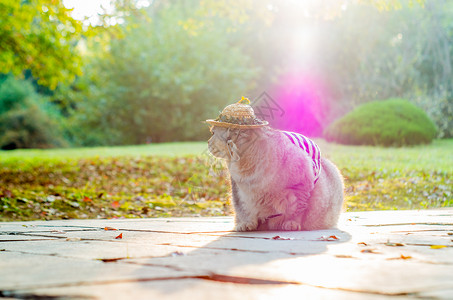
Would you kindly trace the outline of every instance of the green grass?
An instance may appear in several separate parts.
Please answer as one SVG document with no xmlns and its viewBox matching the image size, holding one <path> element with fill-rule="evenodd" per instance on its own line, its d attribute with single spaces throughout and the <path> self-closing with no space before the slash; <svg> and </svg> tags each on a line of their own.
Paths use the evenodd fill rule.
<svg viewBox="0 0 453 300">
<path fill-rule="evenodd" d="M 424 171 L 429 172 L 436 171 L 453 173 L 453 139 L 448 140 L 434 140 L 431 144 L 408 147 L 391 148 L 367 146 L 347 146 L 318 141 L 323 153 L 341 167 L 346 168 L 350 167 L 355 168 L 380 170 L 381 171 Z"/>
<path fill-rule="evenodd" d="M 404 209 L 411 209 L 449 207 L 453 206 L 453 139 L 448 140 L 436 140 L 428 145 L 398 148 L 389 148 L 365 146 L 347 146 L 318 142 L 325 156 L 331 158 L 338 166 L 345 177 L 346 191 L 346 204 L 348 210 Z"/>
<path fill-rule="evenodd" d="M 228 190 L 228 175 L 220 162 L 208 159 L 205 142 L 193 142 L 117 147 L 35 150 L 0 151 L 0 220 L 18 220 L 80 218 L 143 217 L 165 216 L 222 215 L 231 213 Z M 345 210 L 406 209 L 415 209 L 453 206 L 453 140 L 436 140 L 431 145 L 401 148 L 386 148 L 362 146 L 342 146 L 319 140 L 319 144 L 324 155 L 336 163 L 345 177 L 346 193 Z"/>
<path fill-rule="evenodd" d="M 206 149 L 206 143 L 202 142 L 180 142 L 176 143 L 168 143 L 128 146 L 104 147 L 70 148 L 48 149 L 22 149 L 10 151 L 4 151 L 0 150 L 0 164 L 7 165 L 15 164 L 20 166 L 27 165 L 37 165 L 43 162 L 59 162 L 77 159 L 90 158 L 129 157 L 157 155 L 162 156 L 177 156 L 198 155 Z"/>
</svg>

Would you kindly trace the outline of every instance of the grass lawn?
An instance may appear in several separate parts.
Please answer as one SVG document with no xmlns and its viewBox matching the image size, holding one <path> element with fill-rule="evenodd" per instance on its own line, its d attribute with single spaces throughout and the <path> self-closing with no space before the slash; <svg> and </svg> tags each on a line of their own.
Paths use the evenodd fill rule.
<svg viewBox="0 0 453 300">
<path fill-rule="evenodd" d="M 94 158 L 131 157 L 139 157 L 155 155 L 164 156 L 177 156 L 198 155 L 206 149 L 206 143 L 198 142 L 183 142 L 179 143 L 167 143 L 143 145 L 131 146 L 103 147 L 70 148 L 50 149 L 22 149 L 11 151 L 0 151 L 0 166 L 9 165 L 15 165 L 19 168 L 26 168 L 44 163 L 50 163 L 54 162 L 71 161 L 75 159 Z"/>
<path fill-rule="evenodd" d="M 0 151 L 0 221 L 74 218 L 91 218 L 215 215 L 230 214 L 228 176 L 221 162 L 212 159 L 207 155 L 205 142 L 190 142 L 118 147 Z M 453 206 L 453 140 L 437 140 L 429 145 L 406 148 L 386 148 L 359 146 L 346 146 L 331 144 L 319 139 L 319 144 L 324 155 L 337 164 L 345 177 L 346 193 L 345 210 L 412 209 Z"/>
</svg>

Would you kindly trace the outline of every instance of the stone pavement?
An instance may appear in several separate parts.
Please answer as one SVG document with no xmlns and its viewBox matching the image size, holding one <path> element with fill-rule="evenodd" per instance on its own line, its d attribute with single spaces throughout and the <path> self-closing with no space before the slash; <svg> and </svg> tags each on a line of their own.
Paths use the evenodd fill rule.
<svg viewBox="0 0 453 300">
<path fill-rule="evenodd" d="M 453 299 L 453 208 L 440 210 L 399 211 L 344 213 L 338 229 L 303 232 L 232 232 L 233 225 L 231 217 L 199 218 L 85 220 L 70 220 L 0 223 L 0 298 L 37 299 L 275 299 L 291 298 L 302 299 Z"/>
</svg>

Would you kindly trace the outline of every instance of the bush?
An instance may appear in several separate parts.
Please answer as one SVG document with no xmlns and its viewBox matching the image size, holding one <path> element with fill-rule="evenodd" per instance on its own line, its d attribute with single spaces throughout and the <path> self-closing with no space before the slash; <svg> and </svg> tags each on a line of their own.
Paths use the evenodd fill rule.
<svg viewBox="0 0 453 300">
<path fill-rule="evenodd" d="M 36 93 L 30 81 L 18 80 L 9 77 L 0 84 L 0 149 L 9 150 L 19 148 L 47 148 L 55 146 L 63 146 L 65 143 L 60 133 L 58 121 L 60 117 L 58 111 L 52 109 L 50 105 L 45 103 L 43 97 Z"/>
<path fill-rule="evenodd" d="M 437 129 L 431 119 L 427 116 L 425 112 L 408 101 L 401 99 L 390 99 L 382 101 L 374 101 L 361 105 L 351 112 L 329 125 L 324 132 L 324 135 L 328 141 L 332 141 L 344 144 L 359 145 L 402 146 L 429 143 L 435 138 Z"/>
</svg>

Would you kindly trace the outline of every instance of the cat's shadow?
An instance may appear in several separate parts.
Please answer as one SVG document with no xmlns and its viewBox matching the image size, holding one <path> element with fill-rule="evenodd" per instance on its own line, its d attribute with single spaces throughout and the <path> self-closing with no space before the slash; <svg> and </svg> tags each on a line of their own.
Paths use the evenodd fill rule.
<svg viewBox="0 0 453 300">
<path fill-rule="evenodd" d="M 331 246 L 349 241 L 352 235 L 339 229 L 327 229 L 329 230 L 306 231 L 283 231 L 227 232 L 213 232 L 205 233 L 201 235 L 215 236 L 219 237 L 203 245 L 186 245 L 181 249 L 188 250 L 176 253 L 171 257 L 153 258 L 149 259 L 149 263 L 155 266 L 160 265 L 182 272 L 194 273 L 188 279 L 193 278 L 199 281 L 179 281 L 171 289 L 165 288 L 165 285 L 146 285 L 150 288 L 158 288 L 161 293 L 174 293 L 186 288 L 194 289 L 196 282 L 202 283 L 203 279 L 223 282 L 244 283 L 273 283 L 273 270 L 278 269 L 279 261 L 303 257 L 307 258 L 324 253 Z M 288 269 L 288 261 L 284 264 Z"/>
</svg>

